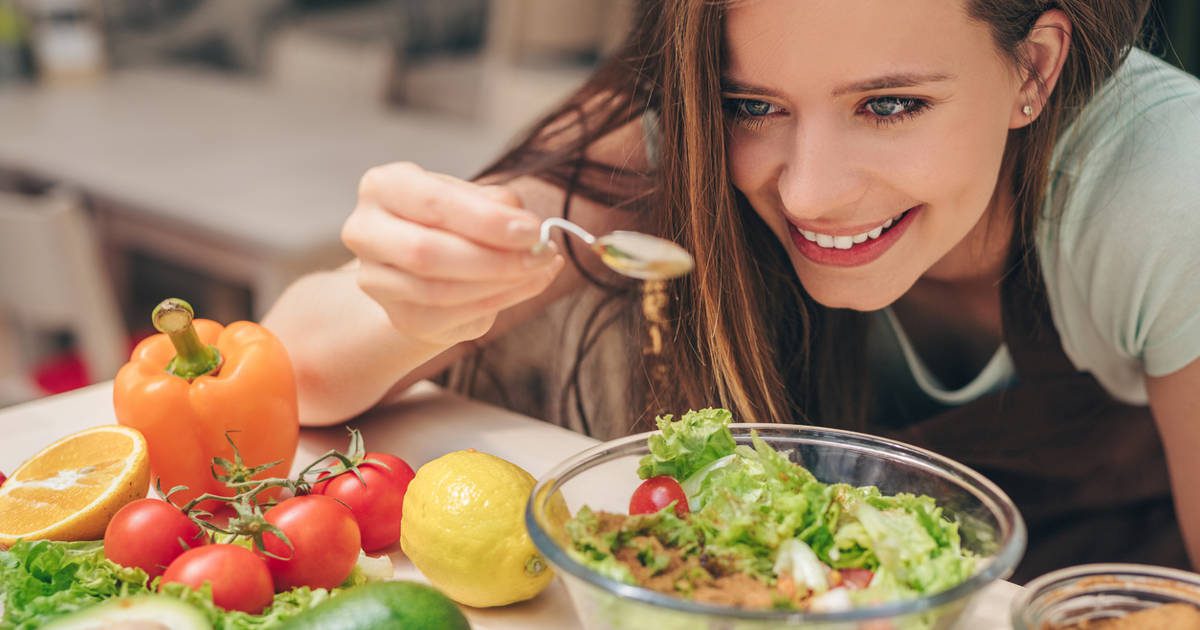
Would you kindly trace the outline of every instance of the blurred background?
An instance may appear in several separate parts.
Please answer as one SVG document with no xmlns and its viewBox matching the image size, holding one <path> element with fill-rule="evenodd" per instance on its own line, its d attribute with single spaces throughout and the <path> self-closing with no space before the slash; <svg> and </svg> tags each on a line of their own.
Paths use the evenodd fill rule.
<svg viewBox="0 0 1200 630">
<path fill-rule="evenodd" d="M 339 227 L 353 205 L 358 178 L 370 166 L 403 159 L 464 178 L 479 170 L 540 113 L 568 94 L 620 41 L 630 20 L 633 0 L 0 0 L 0 407 L 111 378 L 127 357 L 131 344 L 146 334 L 151 307 L 168 295 L 188 299 L 202 316 L 224 321 L 260 317 L 287 284 L 302 273 L 343 263 L 349 257 L 338 241 Z M 1156 0 L 1146 32 L 1146 48 L 1191 72 L 1200 67 L 1200 0 Z"/>
</svg>

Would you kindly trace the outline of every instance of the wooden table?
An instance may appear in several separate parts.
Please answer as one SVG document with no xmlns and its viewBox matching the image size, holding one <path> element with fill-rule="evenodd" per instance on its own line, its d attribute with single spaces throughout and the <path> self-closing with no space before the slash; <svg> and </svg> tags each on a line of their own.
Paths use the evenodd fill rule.
<svg viewBox="0 0 1200 630">
<path fill-rule="evenodd" d="M 90 84 L 8 87 L 0 90 L 0 169 L 76 187 L 92 200 L 107 243 L 121 250 L 141 251 L 251 289 L 254 313 L 259 317 L 291 280 L 301 273 L 350 259 L 339 241 L 340 227 L 355 203 L 357 182 L 369 167 L 400 160 L 414 161 L 429 169 L 462 177 L 470 176 L 498 154 L 513 132 L 423 113 L 385 111 L 366 98 L 333 94 L 325 98 L 299 98 L 262 81 L 173 66 L 121 71 Z M 213 313 L 212 317 L 229 322 L 232 318 Z"/>
<path fill-rule="evenodd" d="M 511 412 L 444 392 L 431 385 L 421 384 L 398 406 L 374 412 L 351 424 L 361 430 L 369 448 L 395 453 L 416 467 L 449 451 L 472 448 L 504 457 L 539 477 L 567 456 L 596 443 L 590 438 Z M 103 383 L 82 390 L 0 410 L 0 470 L 11 472 L 26 458 L 60 437 L 93 426 L 115 422 L 111 401 L 111 383 Z M 536 628 L 567 630 L 581 627 L 561 580 L 555 580 L 547 590 L 531 601 L 496 609 L 466 609 L 475 630 L 522 630 Z M 1009 630 L 1009 604 L 1020 588 L 1005 581 L 991 585 L 972 605 L 957 626 L 962 630 Z M 303 429 L 297 462 L 309 460 L 331 448 L 345 448 L 346 438 L 345 428 Z M 398 549 L 391 553 L 398 578 L 424 580 Z"/>
</svg>

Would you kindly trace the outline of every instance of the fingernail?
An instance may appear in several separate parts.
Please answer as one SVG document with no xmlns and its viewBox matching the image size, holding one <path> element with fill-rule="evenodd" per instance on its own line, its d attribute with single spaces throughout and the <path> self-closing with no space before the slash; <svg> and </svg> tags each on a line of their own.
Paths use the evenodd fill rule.
<svg viewBox="0 0 1200 630">
<path fill-rule="evenodd" d="M 539 233 L 539 223 L 528 219 L 515 219 L 510 221 L 507 227 L 508 237 L 512 240 L 519 242 L 531 242 L 537 240 Z"/>
<path fill-rule="evenodd" d="M 526 269 L 533 269 L 543 267 L 547 265 L 557 257 L 557 253 L 553 247 L 546 247 L 535 253 L 527 254 L 523 259 L 523 264 Z"/>
</svg>

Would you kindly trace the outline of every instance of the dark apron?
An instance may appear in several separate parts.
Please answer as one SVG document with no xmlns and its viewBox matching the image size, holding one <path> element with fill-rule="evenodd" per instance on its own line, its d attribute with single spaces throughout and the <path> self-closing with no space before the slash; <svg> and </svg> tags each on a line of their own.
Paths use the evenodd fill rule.
<svg viewBox="0 0 1200 630">
<path fill-rule="evenodd" d="M 940 453 L 973 468 L 1001 487 L 1016 502 L 1029 528 L 1029 546 L 1012 580 L 1021 583 L 1055 568 L 1093 562 L 1137 562 L 1189 569 L 1189 563 L 1175 514 L 1162 444 L 1148 407 L 1127 405 L 1113 399 L 1089 373 L 1077 371 L 1064 353 L 1043 292 L 1028 279 L 1041 276 L 1020 269 L 1006 276 L 1001 292 L 1004 339 L 1015 365 L 1018 382 L 1012 387 L 916 421 L 907 421 L 892 415 L 890 425 L 874 424 L 869 430 Z"/>
</svg>

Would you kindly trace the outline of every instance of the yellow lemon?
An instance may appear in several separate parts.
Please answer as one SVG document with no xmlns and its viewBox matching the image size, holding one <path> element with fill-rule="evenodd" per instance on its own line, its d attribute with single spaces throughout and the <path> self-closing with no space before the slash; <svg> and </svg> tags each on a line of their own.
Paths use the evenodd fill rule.
<svg viewBox="0 0 1200 630">
<path fill-rule="evenodd" d="M 542 591 L 552 579 L 552 571 L 531 541 L 524 524 L 524 510 L 535 480 L 528 472 L 502 458 L 472 450 L 449 453 L 420 467 L 405 493 L 400 540 L 403 551 L 432 584 L 459 603 L 475 607 L 501 606 L 532 598 Z M 567 514 L 565 502 L 560 512 Z"/>
<path fill-rule="evenodd" d="M 151 476 L 145 439 L 136 429 L 115 425 L 92 428 L 66 437 L 50 445 L 20 466 L 0 489 L 0 548 L 11 546 L 18 539 L 93 540 L 102 538 L 108 522 L 119 509 L 131 501 L 146 496 Z"/>
</svg>

